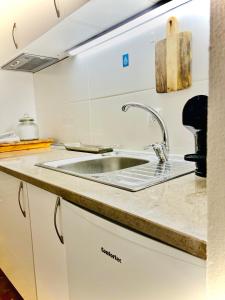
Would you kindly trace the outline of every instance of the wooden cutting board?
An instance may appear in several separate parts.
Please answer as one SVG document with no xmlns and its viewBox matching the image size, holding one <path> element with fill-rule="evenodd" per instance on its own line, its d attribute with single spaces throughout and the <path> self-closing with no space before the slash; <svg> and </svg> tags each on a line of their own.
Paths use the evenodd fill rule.
<svg viewBox="0 0 225 300">
<path fill-rule="evenodd" d="M 179 32 L 178 24 L 178 20 L 174 17 L 170 17 L 167 22 L 167 34 L 166 39 L 157 42 L 155 49 L 155 61 L 156 91 L 159 93 L 164 93 L 181 90 L 190 87 L 192 83 L 191 67 L 192 57 L 191 48 L 192 32 Z"/>
<path fill-rule="evenodd" d="M 53 142 L 53 140 L 51 139 L 40 139 L 38 140 L 24 141 L 12 143 L 6 144 L 0 144 L 0 153 L 7 152 L 23 150 L 36 149 L 41 148 L 45 148 L 50 147 L 50 146 Z"/>
</svg>

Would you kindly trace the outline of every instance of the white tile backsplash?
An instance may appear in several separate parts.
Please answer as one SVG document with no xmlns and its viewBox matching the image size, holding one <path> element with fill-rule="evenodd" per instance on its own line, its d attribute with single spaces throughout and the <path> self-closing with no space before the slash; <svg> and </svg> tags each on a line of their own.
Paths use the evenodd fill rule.
<svg viewBox="0 0 225 300">
<path fill-rule="evenodd" d="M 104 44 L 91 49 L 83 55 L 84 60 L 88 63 L 90 78 L 90 92 L 92 98 L 98 98 L 138 91 L 155 88 L 155 42 L 166 37 L 166 25 L 168 18 L 174 13 L 168 12 L 163 15 Z M 199 1 L 193 1 L 177 8 L 175 14 L 179 22 L 181 31 L 192 31 L 192 55 L 193 59 L 192 72 L 193 81 L 208 79 L 208 56 L 209 34 L 209 15 L 200 13 L 197 9 Z M 129 52 L 130 60 L 130 66 L 127 68 L 122 68 L 122 55 Z"/>
<path fill-rule="evenodd" d="M 171 152 L 176 153 L 185 153 L 192 152 L 194 148 L 194 139 L 191 133 L 182 126 L 182 109 L 187 100 L 197 94 L 208 94 L 208 58 L 209 36 L 209 17 L 208 0 L 194 0 L 114 39 L 77 56 L 63 61 L 34 75 L 35 89 L 37 104 L 37 111 L 42 134 L 46 136 L 51 136 L 62 141 L 76 141 L 105 144 L 116 144 L 126 148 L 141 149 L 146 145 L 162 139 L 158 125 L 152 122 L 146 112 L 132 108 L 125 113 L 121 111 L 121 106 L 125 103 L 130 101 L 144 103 L 160 109 L 160 113 L 167 123 L 170 138 Z M 174 15 L 178 17 L 181 31 L 191 31 L 193 35 L 192 48 L 193 63 L 192 70 L 193 85 L 186 90 L 165 94 L 157 94 L 155 90 L 155 41 L 165 38 L 167 18 Z M 125 52 L 130 54 L 130 66 L 122 69 L 122 56 Z"/>
<path fill-rule="evenodd" d="M 170 141 L 171 153 L 183 153 L 192 152 L 194 148 L 194 139 L 193 134 L 182 125 L 182 111 L 184 106 L 188 99 L 189 99 L 196 95 L 208 95 L 208 79 L 203 81 L 197 81 L 193 83 L 192 87 L 185 90 L 167 94 L 159 94 L 155 92 L 153 96 L 161 109 L 161 112 L 160 112 L 168 127 Z"/>
<path fill-rule="evenodd" d="M 167 124 L 170 140 L 170 148 L 172 153 L 184 153 L 193 151 L 194 145 L 194 140 L 193 136 L 182 124 L 182 109 L 187 100 L 197 94 L 208 94 L 208 80 L 194 83 L 192 88 L 178 92 L 169 94 L 158 94 L 153 90 L 149 90 L 94 100 L 91 101 L 91 133 L 95 143 L 106 144 L 119 144 L 123 148 L 136 149 L 140 149 L 149 144 L 162 141 L 162 135 L 157 122 L 152 120 L 148 113 L 140 109 L 135 108 L 131 108 L 125 113 L 121 111 L 122 105 L 128 102 L 134 102 L 143 103 L 156 109 L 160 108 L 160 113 Z"/>
<path fill-rule="evenodd" d="M 33 76 L 30 74 L 19 72 L 6 71 L 0 70 L 0 133 L 13 130 L 14 131 L 19 119 L 26 113 L 27 113 L 33 117 L 36 118 L 35 106 L 33 84 Z"/>
<path fill-rule="evenodd" d="M 89 101 L 85 101 L 70 103 L 68 109 L 69 112 L 65 115 L 64 123 L 63 128 L 64 128 L 62 133 L 61 134 L 60 140 L 65 142 L 78 141 L 85 143 L 90 143 L 91 139 L 90 132 L 90 101 L 88 100 Z"/>
<path fill-rule="evenodd" d="M 126 113 L 121 110 L 122 105 L 128 102 L 137 102 L 151 105 L 156 108 L 157 104 L 151 96 L 152 91 L 148 90 L 143 92 L 133 93 L 106 98 L 93 100 L 91 102 L 91 133 L 94 143 L 101 144 L 117 144 L 122 148 L 140 149 L 155 141 L 158 137 L 161 141 L 161 137 L 159 129 L 154 122 L 150 122 L 148 114 L 142 110 L 134 108 L 130 108 Z"/>
<path fill-rule="evenodd" d="M 72 102 L 84 100 L 88 100 L 90 96 L 89 91 L 89 82 L 86 62 L 79 55 L 78 57 L 66 59 L 57 64 L 38 73 L 34 75 L 34 85 L 37 99 L 37 103 L 42 102 L 42 96 L 47 100 L 44 101 L 55 103 L 57 106 L 61 101 L 65 102 L 69 101 Z"/>
<path fill-rule="evenodd" d="M 111 45 L 109 44 L 102 45 L 101 49 L 97 48 L 91 50 L 85 57 L 88 63 L 90 78 L 90 93 L 92 98 L 98 98 L 138 91 L 153 88 L 154 82 L 154 45 L 149 38 L 150 35 L 139 43 L 124 36 L 124 38 L 120 37 L 121 43 Z M 129 59 L 130 63 L 129 67 L 123 68 L 122 65 L 122 55 L 129 52 Z"/>
</svg>

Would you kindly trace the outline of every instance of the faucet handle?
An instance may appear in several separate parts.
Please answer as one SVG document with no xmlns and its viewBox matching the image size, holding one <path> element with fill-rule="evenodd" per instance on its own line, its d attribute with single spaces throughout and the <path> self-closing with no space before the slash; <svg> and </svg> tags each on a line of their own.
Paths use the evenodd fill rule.
<svg viewBox="0 0 225 300">
<path fill-rule="evenodd" d="M 166 147 L 164 143 L 157 143 L 152 145 L 153 149 L 155 152 L 155 153 L 159 159 L 160 162 L 166 162 L 168 159 L 168 153 Z"/>
<path fill-rule="evenodd" d="M 144 148 L 144 150 L 150 150 L 148 149 L 153 148 L 154 151 L 160 162 L 164 162 L 168 160 L 168 153 L 166 147 L 164 143 L 156 143 L 149 145 Z"/>
</svg>

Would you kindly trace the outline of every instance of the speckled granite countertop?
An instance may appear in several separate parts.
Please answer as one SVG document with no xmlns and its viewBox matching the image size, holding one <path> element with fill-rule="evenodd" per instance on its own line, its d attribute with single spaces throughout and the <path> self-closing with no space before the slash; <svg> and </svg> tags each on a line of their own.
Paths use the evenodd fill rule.
<svg viewBox="0 0 225 300">
<path fill-rule="evenodd" d="M 206 241 L 207 213 L 206 180 L 197 177 L 193 174 L 188 175 L 136 192 L 131 192 L 119 189 L 95 182 L 87 180 L 46 169 L 34 165 L 41 162 L 82 156 L 87 154 L 62 150 L 52 149 L 44 150 L 34 150 L 15 152 L 0 154 L 0 170 L 6 173 L 60 196 L 69 201 L 97 214 L 131 229 L 158 240 L 203 259 L 206 259 Z"/>
</svg>

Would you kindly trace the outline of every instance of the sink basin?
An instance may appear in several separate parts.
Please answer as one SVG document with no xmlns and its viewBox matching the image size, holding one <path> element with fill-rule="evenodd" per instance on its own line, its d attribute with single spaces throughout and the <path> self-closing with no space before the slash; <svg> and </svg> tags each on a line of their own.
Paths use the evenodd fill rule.
<svg viewBox="0 0 225 300">
<path fill-rule="evenodd" d="M 192 162 L 187 162 L 180 158 L 170 158 L 170 160 L 163 163 L 159 162 L 155 155 L 152 155 L 148 153 L 127 153 L 123 151 L 118 151 L 107 154 L 95 154 L 56 161 L 53 161 L 37 164 L 37 166 L 64 173 L 109 185 L 130 191 L 138 191 L 143 189 L 178 177 L 187 174 L 192 173 L 196 167 Z"/>
<path fill-rule="evenodd" d="M 102 173 L 111 172 L 128 168 L 148 163 L 149 161 L 147 160 L 128 157 L 122 157 L 115 156 L 111 157 L 104 157 L 96 159 L 85 161 L 70 163 L 62 165 L 61 165 L 57 168 L 67 171 L 71 171 L 80 174 L 97 174 Z"/>
</svg>

